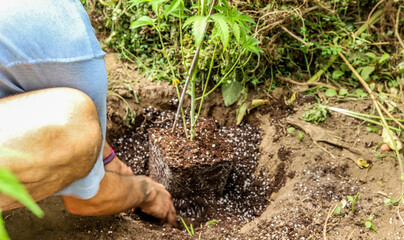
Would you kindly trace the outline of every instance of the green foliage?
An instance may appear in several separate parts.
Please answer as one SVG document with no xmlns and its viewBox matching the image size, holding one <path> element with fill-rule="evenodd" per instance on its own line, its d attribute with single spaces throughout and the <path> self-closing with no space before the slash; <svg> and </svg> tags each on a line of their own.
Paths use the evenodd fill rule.
<svg viewBox="0 0 404 240">
<path fill-rule="evenodd" d="M 0 191 L 1 193 L 9 196 L 19 201 L 36 215 L 39 217 L 43 217 L 43 212 L 31 197 L 26 190 L 22 184 L 20 184 L 18 180 L 10 171 L 3 169 L 0 168 Z"/>
<path fill-rule="evenodd" d="M 201 43 L 204 37 L 206 26 L 208 22 L 208 17 L 206 16 L 192 16 L 185 21 L 183 27 L 185 27 L 191 24 L 192 24 L 193 28 L 192 29 L 192 34 L 194 37 L 196 47 L 197 45 L 198 47 Z"/>
<path fill-rule="evenodd" d="M 304 136 L 303 133 L 304 132 L 299 131 L 297 136 L 298 140 L 302 141 Z"/>
<path fill-rule="evenodd" d="M 337 93 L 335 89 L 327 89 L 325 93 L 326 96 L 328 97 L 332 97 L 337 96 Z"/>
<path fill-rule="evenodd" d="M 289 127 L 288 129 L 287 127 L 287 131 L 290 135 L 291 134 L 295 131 L 295 128 L 293 127 Z"/>
<path fill-rule="evenodd" d="M 13 173 L 6 169 L 0 168 L 0 192 L 13 198 L 18 201 L 25 206 L 37 216 L 39 217 L 43 217 L 44 213 L 32 198 L 29 194 L 25 188 L 18 180 Z M 7 157 L 8 159 L 15 158 L 26 159 L 29 157 L 19 152 L 5 148 L 0 148 L 0 158 L 3 158 Z M 0 211 L 0 238 L 5 240 L 9 239 L 7 232 L 4 226 L 4 222 L 1 215 L 1 208 Z"/>
<path fill-rule="evenodd" d="M 364 223 L 366 228 L 369 229 L 370 229 L 376 232 L 378 231 L 374 224 L 372 223 L 373 219 L 373 218 L 372 214 L 371 217 L 370 215 L 366 221 L 365 220 L 361 218 L 362 221 L 365 221 L 365 223 Z"/>
<path fill-rule="evenodd" d="M 210 220 L 205 224 L 208 226 L 213 226 L 217 224 L 218 222 L 218 220 L 214 219 Z"/>
<path fill-rule="evenodd" d="M 189 236 L 192 237 L 195 235 L 192 223 L 188 226 L 190 227 L 188 227 L 184 220 L 181 216 L 179 216 Z"/>
<path fill-rule="evenodd" d="M 352 213 L 356 212 L 355 211 L 355 205 L 359 195 L 359 191 L 353 198 L 353 196 L 349 196 L 348 194 L 347 198 L 349 202 L 350 201 L 352 204 Z"/>
<path fill-rule="evenodd" d="M 233 81 L 228 84 L 222 84 L 222 93 L 225 105 L 225 106 L 229 106 L 236 102 L 240 95 L 243 87 L 238 81 Z"/>
<path fill-rule="evenodd" d="M 308 122 L 312 122 L 316 124 L 321 123 L 319 122 L 325 121 L 327 115 L 327 111 L 326 107 L 320 104 L 314 104 L 312 108 L 306 111 L 300 118 Z"/>
</svg>

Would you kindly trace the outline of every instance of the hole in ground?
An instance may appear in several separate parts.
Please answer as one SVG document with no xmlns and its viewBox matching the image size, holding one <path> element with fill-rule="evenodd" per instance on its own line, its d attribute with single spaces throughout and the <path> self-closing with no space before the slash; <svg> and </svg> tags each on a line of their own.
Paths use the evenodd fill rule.
<svg viewBox="0 0 404 240">
<path fill-rule="evenodd" d="M 216 122 L 218 132 L 231 146 L 233 156 L 235 160 L 232 170 L 228 179 L 222 195 L 218 196 L 213 193 L 199 194 L 195 194 L 179 198 L 174 197 L 173 200 L 178 214 L 194 226 L 199 226 L 201 224 L 214 219 L 234 225 L 244 222 L 249 221 L 262 214 L 268 204 L 268 200 L 272 192 L 279 190 L 286 177 L 283 173 L 275 176 L 267 176 L 261 171 L 258 177 L 255 174 L 259 156 L 259 152 L 258 147 L 261 140 L 260 129 L 246 124 L 242 124 L 236 128 L 232 128 L 221 126 Z M 149 175 L 148 164 L 150 156 L 147 129 L 152 128 L 162 128 L 171 129 L 174 116 L 174 112 L 159 112 L 151 108 L 147 108 L 143 117 L 143 121 L 136 129 L 125 129 L 124 135 L 116 136 L 112 136 L 110 143 L 114 148 L 119 158 L 131 167 L 135 174 L 140 174 Z M 128 214 L 135 219 L 139 219 L 151 221 L 157 223 L 156 220 L 138 212 Z"/>
</svg>

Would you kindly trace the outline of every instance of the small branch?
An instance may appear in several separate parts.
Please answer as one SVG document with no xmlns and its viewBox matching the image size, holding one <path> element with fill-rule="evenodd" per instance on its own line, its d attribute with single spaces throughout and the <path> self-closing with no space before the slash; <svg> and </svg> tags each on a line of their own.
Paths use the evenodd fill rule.
<svg viewBox="0 0 404 240">
<path fill-rule="evenodd" d="M 322 150 L 329 154 L 333 159 L 336 159 L 334 155 L 330 152 L 328 151 L 324 148 L 320 146 L 317 142 L 313 140 L 313 143 Z"/>
<path fill-rule="evenodd" d="M 380 107 L 390 118 L 404 130 L 404 128 L 403 124 L 400 123 L 397 119 L 393 117 L 389 111 L 378 101 L 379 102 L 377 102 Z"/>
<path fill-rule="evenodd" d="M 395 34 L 398 40 L 402 47 L 403 48 L 404 48 L 404 44 L 400 36 L 398 29 L 399 23 L 399 19 L 400 11 L 402 6 L 400 6 L 397 11 L 397 13 L 395 25 Z"/>
<path fill-rule="evenodd" d="M 388 42 L 378 42 L 376 43 L 364 43 L 361 45 L 375 45 L 373 46 L 382 45 L 388 45 L 392 43 Z"/>
<path fill-rule="evenodd" d="M 383 0 L 382 0 L 378 2 L 372 9 L 368 16 L 368 18 L 366 22 L 366 24 L 369 24 L 370 20 L 371 17 L 374 12 L 379 5 L 385 1 Z"/>
<path fill-rule="evenodd" d="M 323 229 L 323 239 L 326 240 L 327 240 L 326 231 L 327 233 L 327 224 L 329 219 L 334 211 L 338 205 L 338 204 L 334 206 L 334 208 L 331 207 L 333 206 L 331 206 L 327 216 L 326 219 Z"/>
<path fill-rule="evenodd" d="M 303 40 L 292 32 L 287 29 L 286 27 L 282 26 L 280 26 L 282 29 L 294 38 L 299 41 L 303 44 L 307 46 L 307 47 L 311 46 Z"/>
<path fill-rule="evenodd" d="M 292 80 L 292 79 L 280 76 L 277 76 L 277 80 L 278 79 L 282 81 L 288 82 L 293 84 L 305 86 L 322 86 L 336 90 L 338 90 L 339 89 L 331 85 L 322 83 L 320 82 L 299 82 Z"/>
</svg>

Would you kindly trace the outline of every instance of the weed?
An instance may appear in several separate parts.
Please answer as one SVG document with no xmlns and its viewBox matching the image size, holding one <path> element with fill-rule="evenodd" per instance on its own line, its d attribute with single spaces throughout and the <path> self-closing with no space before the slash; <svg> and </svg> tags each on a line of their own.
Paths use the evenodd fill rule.
<svg viewBox="0 0 404 240">
<path fill-rule="evenodd" d="M 365 221 L 365 223 L 364 223 L 366 228 L 369 229 L 373 230 L 373 231 L 377 232 L 377 228 L 375 226 L 372 222 L 374 217 L 372 215 L 368 217 L 366 221 L 362 218 L 361 217 L 361 221 Z"/>
<path fill-rule="evenodd" d="M 327 114 L 327 108 L 323 105 L 316 103 L 318 104 L 314 104 L 312 108 L 306 111 L 300 118 L 308 122 L 312 122 L 316 124 L 321 123 L 319 122 L 325 121 Z"/>
<path fill-rule="evenodd" d="M 304 132 L 299 131 L 297 136 L 298 140 L 302 141 L 304 136 L 303 133 Z"/>
<path fill-rule="evenodd" d="M 179 216 L 189 236 L 192 237 L 195 235 L 192 223 L 189 225 L 189 229 L 188 227 L 184 220 L 181 216 Z"/>
<path fill-rule="evenodd" d="M 372 127 L 369 123 L 366 128 L 366 131 L 371 132 L 379 133 L 377 132 L 379 132 L 379 128 L 375 127 Z"/>
<path fill-rule="evenodd" d="M 350 201 L 352 204 L 352 213 L 356 212 L 355 211 L 355 206 L 357 199 L 359 195 L 359 191 L 353 198 L 353 196 L 349 196 L 348 194 L 347 198 L 349 202 Z"/>
<path fill-rule="evenodd" d="M 289 127 L 288 129 L 287 127 L 287 131 L 290 135 L 291 134 L 295 131 L 295 128 L 293 127 Z"/>
<path fill-rule="evenodd" d="M 217 224 L 218 222 L 218 220 L 214 219 L 210 220 L 205 224 L 208 226 L 213 226 Z"/>
</svg>

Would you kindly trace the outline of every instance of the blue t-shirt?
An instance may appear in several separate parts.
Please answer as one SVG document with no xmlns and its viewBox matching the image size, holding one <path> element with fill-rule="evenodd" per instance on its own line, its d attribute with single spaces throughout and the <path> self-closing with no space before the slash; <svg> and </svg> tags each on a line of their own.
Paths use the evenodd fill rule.
<svg viewBox="0 0 404 240">
<path fill-rule="evenodd" d="M 104 138 L 106 129 L 106 96 L 108 84 L 103 52 L 96 38 L 88 17 L 79 0 L 0 0 L 0 98 L 35 90 L 56 87 L 70 87 L 81 90 L 89 96 L 96 105 Z M 58 194 L 75 196 L 79 198 L 86 199 L 93 197 L 98 191 L 100 182 L 104 175 L 104 170 L 101 151 L 95 166 L 87 176 L 74 182 L 69 186 L 62 190 Z"/>
</svg>

